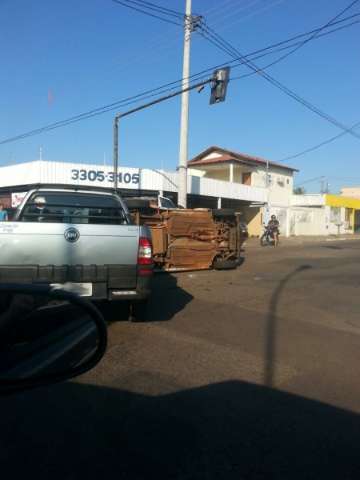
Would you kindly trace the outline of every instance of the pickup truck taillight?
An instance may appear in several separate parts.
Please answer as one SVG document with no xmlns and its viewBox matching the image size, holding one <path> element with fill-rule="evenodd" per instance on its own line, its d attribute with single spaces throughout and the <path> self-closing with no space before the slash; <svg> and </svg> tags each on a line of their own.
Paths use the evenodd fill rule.
<svg viewBox="0 0 360 480">
<path fill-rule="evenodd" d="M 153 261 L 152 256 L 152 246 L 151 242 L 148 238 L 144 237 L 140 237 L 139 241 L 138 260 L 138 265 L 152 265 Z"/>
</svg>

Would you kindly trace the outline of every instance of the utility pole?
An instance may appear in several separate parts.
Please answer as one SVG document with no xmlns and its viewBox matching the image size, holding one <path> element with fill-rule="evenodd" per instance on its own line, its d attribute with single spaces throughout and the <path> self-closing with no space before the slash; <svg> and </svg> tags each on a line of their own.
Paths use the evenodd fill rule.
<svg viewBox="0 0 360 480">
<path fill-rule="evenodd" d="M 187 204 L 187 172 L 188 150 L 188 133 L 189 111 L 189 90 L 182 92 L 181 103 L 180 139 L 178 174 L 178 204 L 186 208 Z M 184 24 L 184 39 L 183 62 L 183 68 L 182 89 L 188 89 L 189 85 L 190 67 L 190 44 L 192 28 L 191 3 L 191 0 L 186 0 L 186 4 Z"/>
</svg>

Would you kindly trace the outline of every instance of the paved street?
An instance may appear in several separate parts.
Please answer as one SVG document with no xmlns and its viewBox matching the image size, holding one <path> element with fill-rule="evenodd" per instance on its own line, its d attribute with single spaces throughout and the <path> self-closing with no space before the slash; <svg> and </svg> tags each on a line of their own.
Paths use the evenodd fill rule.
<svg viewBox="0 0 360 480">
<path fill-rule="evenodd" d="M 288 244 L 277 248 L 260 248 L 255 241 L 249 241 L 243 265 L 235 271 L 181 273 L 175 276 L 163 274 L 156 277 L 154 295 L 151 302 L 151 323 L 134 323 L 119 321 L 122 315 L 113 307 L 103 311 L 109 321 L 109 347 L 105 358 L 95 370 L 72 382 L 2 399 L 0 464 L 15 478 L 33 474 L 38 478 L 66 479 L 107 477 L 131 479 L 159 478 L 174 479 L 312 479 L 327 478 L 360 479 L 360 383 L 359 379 L 360 351 L 360 240 L 324 241 L 320 243 Z"/>
</svg>

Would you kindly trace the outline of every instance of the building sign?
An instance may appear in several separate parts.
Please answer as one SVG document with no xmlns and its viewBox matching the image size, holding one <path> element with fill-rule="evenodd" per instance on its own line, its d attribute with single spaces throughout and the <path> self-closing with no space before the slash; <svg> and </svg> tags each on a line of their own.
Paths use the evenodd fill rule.
<svg viewBox="0 0 360 480">
<path fill-rule="evenodd" d="M 76 168 L 71 170 L 71 181 L 77 181 L 84 182 L 86 181 L 91 182 L 110 183 L 114 183 L 116 177 L 114 171 L 99 170 L 84 168 L 80 169 Z M 140 178 L 140 174 L 127 171 L 122 171 L 118 173 L 118 182 L 119 186 L 132 184 L 133 185 L 138 185 Z"/>
<path fill-rule="evenodd" d="M 15 193 L 12 193 L 11 196 L 11 205 L 13 208 L 17 208 L 22 202 L 27 192 L 19 192 Z"/>
</svg>

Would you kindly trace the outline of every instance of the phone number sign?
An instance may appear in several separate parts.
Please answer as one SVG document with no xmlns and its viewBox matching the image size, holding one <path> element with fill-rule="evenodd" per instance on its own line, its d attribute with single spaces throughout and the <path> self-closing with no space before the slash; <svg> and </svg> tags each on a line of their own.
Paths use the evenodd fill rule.
<svg viewBox="0 0 360 480">
<path fill-rule="evenodd" d="M 71 181 L 90 182 L 110 183 L 114 184 L 115 180 L 115 172 L 101 170 L 89 169 L 71 169 Z M 129 186 L 138 185 L 140 181 L 140 173 L 118 172 L 118 184 L 129 185 Z"/>
</svg>

